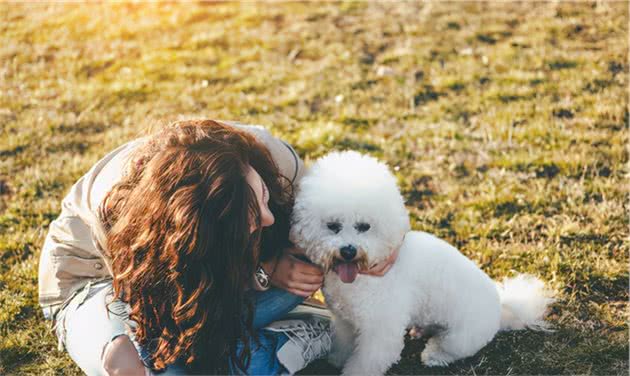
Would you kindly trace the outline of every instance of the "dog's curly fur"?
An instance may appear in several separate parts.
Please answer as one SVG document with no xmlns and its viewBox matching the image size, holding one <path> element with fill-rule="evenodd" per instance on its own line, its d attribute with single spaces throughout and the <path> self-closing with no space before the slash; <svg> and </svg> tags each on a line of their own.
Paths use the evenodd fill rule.
<svg viewBox="0 0 630 376">
<path fill-rule="evenodd" d="M 354 152 L 334 152 L 318 160 L 302 180 L 296 198 L 292 220 L 291 239 L 296 245 L 305 249 L 308 257 L 326 270 L 324 293 L 328 304 L 333 313 L 334 342 L 329 361 L 342 369 L 345 375 L 383 375 L 401 356 L 406 328 L 419 327 L 425 334 L 434 332 L 421 355 L 422 362 L 429 366 L 444 366 L 456 360 L 473 355 L 489 342 L 499 330 L 531 328 L 544 329 L 548 326 L 542 319 L 547 306 L 553 299 L 543 283 L 534 277 L 521 275 L 497 285 L 471 261 L 446 242 L 427 233 L 411 231 L 407 211 L 393 175 L 384 164 L 371 157 Z M 397 261 L 384 277 L 376 277 L 357 274 L 358 269 L 373 265 L 385 259 L 399 246 L 400 251 Z M 341 250 L 351 245 L 352 252 Z"/>
</svg>

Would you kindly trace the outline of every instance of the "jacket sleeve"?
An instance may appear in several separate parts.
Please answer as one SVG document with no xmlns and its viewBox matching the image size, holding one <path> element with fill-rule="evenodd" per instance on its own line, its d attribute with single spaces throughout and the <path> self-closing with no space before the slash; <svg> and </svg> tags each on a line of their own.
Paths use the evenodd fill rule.
<svg viewBox="0 0 630 376">
<path fill-rule="evenodd" d="M 99 161 L 82 177 L 75 183 L 62 201 L 60 216 L 51 223 L 40 257 L 38 282 L 40 304 L 44 306 L 60 304 L 91 280 L 97 280 L 110 277 L 111 273 L 108 260 L 103 253 L 105 235 L 96 210 L 100 199 L 120 178 L 127 157 L 140 141 L 133 141 L 118 148 L 109 153 Z"/>
</svg>

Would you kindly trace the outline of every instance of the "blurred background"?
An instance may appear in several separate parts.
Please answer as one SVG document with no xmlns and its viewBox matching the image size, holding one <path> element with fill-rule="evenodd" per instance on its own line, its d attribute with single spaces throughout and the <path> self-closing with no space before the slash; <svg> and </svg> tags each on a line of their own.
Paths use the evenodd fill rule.
<svg viewBox="0 0 630 376">
<path fill-rule="evenodd" d="M 109 150 L 165 122 L 182 117 L 204 117 L 262 124 L 291 144 L 307 162 L 331 150 L 353 149 L 380 157 L 397 173 L 415 229 L 432 232 L 456 245 L 495 279 L 522 271 L 539 275 L 560 292 L 549 318 L 557 329 L 554 333 L 505 332 L 474 357 L 440 370 L 420 366 L 421 340 L 408 340 L 401 362 L 389 372 L 401 374 L 627 374 L 628 370 L 628 151 L 628 2 L 549 2 L 228 3 L 0 4 L 0 374 L 80 374 L 69 358 L 60 351 L 37 306 L 37 269 L 39 252 L 49 224 L 60 212 L 60 201 L 71 185 Z M 321 361 L 306 371 L 317 374 L 336 372 Z"/>
</svg>

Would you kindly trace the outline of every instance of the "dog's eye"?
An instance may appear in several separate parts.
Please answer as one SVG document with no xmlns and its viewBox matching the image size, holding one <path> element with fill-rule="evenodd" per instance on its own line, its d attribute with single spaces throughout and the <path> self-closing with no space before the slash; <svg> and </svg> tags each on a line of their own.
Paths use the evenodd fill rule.
<svg viewBox="0 0 630 376">
<path fill-rule="evenodd" d="M 366 232 L 367 231 L 371 228 L 370 224 L 362 222 L 358 222 L 360 223 L 356 223 L 354 227 L 360 233 Z"/>
<path fill-rule="evenodd" d="M 336 234 L 340 232 L 342 228 L 342 225 L 338 222 L 328 222 L 327 225 L 328 228 Z"/>
</svg>

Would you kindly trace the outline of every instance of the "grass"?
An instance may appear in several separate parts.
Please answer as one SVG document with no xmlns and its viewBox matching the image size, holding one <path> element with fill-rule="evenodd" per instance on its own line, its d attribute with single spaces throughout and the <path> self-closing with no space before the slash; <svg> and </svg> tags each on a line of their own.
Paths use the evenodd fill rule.
<svg viewBox="0 0 630 376">
<path fill-rule="evenodd" d="M 0 342 L 0 374 L 80 374 L 67 355 L 59 350 L 37 306 L 37 260 L 49 223 L 59 214 L 62 195 L 105 152 L 136 136 L 153 123 L 183 116 L 201 116 L 263 124 L 292 144 L 307 162 L 331 150 L 356 149 L 384 159 L 397 172 L 415 229 L 431 231 L 453 243 L 495 279 L 521 272 L 533 273 L 548 281 L 560 294 L 549 318 L 558 330 L 548 334 L 528 332 L 503 333 L 477 355 L 445 369 L 425 369 L 418 360 L 424 342 L 409 339 L 401 361 L 389 372 L 399 374 L 628 374 L 628 126 L 628 4 L 624 2 L 484 3 L 310 3 L 127 4 L 0 4 Z M 335 373 L 333 369 L 318 361 L 307 373 Z"/>
</svg>

